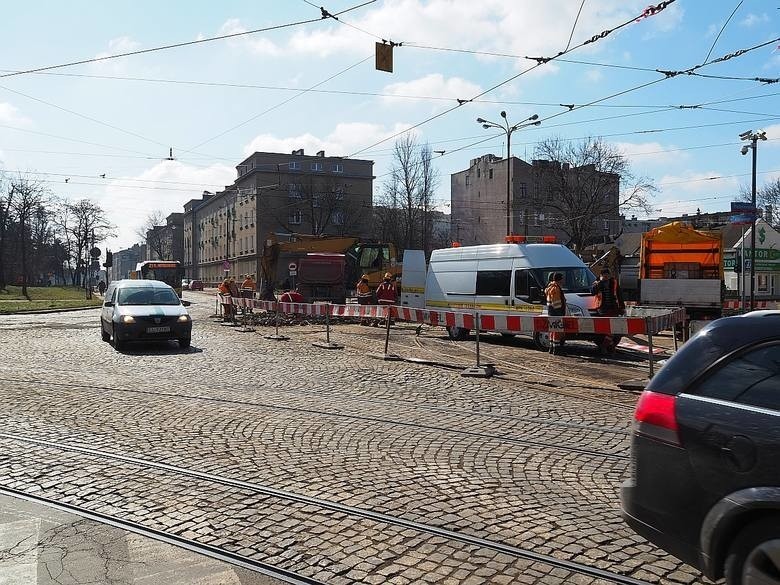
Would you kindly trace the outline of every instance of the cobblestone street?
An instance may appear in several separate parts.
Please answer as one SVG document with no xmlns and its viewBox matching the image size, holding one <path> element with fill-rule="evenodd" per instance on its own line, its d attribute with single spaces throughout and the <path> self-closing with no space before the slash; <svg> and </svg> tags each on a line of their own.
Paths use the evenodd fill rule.
<svg viewBox="0 0 780 585">
<path fill-rule="evenodd" d="M 590 345 L 575 345 L 571 356 L 557 357 L 534 350 L 530 339 L 486 339 L 481 360 L 495 364 L 501 374 L 489 380 L 460 377 L 461 368 L 474 364 L 473 341 L 450 343 L 443 329 L 426 329 L 418 336 L 413 325 L 398 323 L 392 329 L 390 351 L 408 358 L 428 359 L 436 364 L 379 361 L 367 355 L 383 351 L 384 330 L 354 325 L 334 325 L 331 336 L 347 347 L 332 352 L 310 345 L 325 338 L 322 324 L 284 327 L 288 342 L 263 339 L 269 328 L 243 333 L 208 319 L 214 309 L 212 294 L 186 292 L 194 320 L 192 347 L 181 351 L 175 342 L 133 345 L 120 352 L 100 339 L 97 310 L 0 317 L 0 487 L 53 500 L 185 538 L 327 583 L 546 583 L 698 583 L 698 573 L 640 538 L 622 522 L 617 493 L 630 465 L 628 436 L 636 394 L 618 389 L 615 383 L 648 376 L 646 362 L 626 351 L 617 360 L 601 361 Z"/>
</svg>

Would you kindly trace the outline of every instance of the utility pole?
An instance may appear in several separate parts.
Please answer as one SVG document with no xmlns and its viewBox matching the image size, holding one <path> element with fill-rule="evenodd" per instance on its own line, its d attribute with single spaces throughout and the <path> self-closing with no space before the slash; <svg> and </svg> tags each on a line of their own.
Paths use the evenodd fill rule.
<svg viewBox="0 0 780 585">
<path fill-rule="evenodd" d="M 756 236 L 756 217 L 757 213 L 756 204 L 757 193 L 756 186 L 757 164 L 757 146 L 758 140 L 766 140 L 766 133 L 763 131 L 757 133 L 750 130 L 739 135 L 740 139 L 749 141 L 749 144 L 744 145 L 741 150 L 741 155 L 746 155 L 748 150 L 752 150 L 752 178 L 751 193 L 752 215 L 751 227 L 750 276 L 750 310 L 755 310 L 755 297 L 754 293 L 755 281 L 755 258 Z"/>
</svg>

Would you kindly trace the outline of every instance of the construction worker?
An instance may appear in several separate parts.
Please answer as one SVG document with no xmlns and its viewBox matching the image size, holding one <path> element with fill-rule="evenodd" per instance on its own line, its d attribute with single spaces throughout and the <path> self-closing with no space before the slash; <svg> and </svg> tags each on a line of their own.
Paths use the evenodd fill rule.
<svg viewBox="0 0 780 585">
<path fill-rule="evenodd" d="M 383 282 L 378 287 L 376 291 L 377 300 L 379 305 L 388 307 L 397 303 L 397 293 L 392 274 L 388 272 L 384 276 Z M 388 311 L 388 318 L 390 318 L 390 324 L 392 324 L 392 319 Z M 378 326 L 378 323 L 374 323 L 374 326 Z"/>
<path fill-rule="evenodd" d="M 232 304 L 226 304 L 227 298 L 224 297 L 231 297 L 230 283 L 229 279 L 225 278 L 218 287 L 218 292 L 221 298 L 221 304 L 222 304 L 225 321 L 230 320 L 233 315 L 234 308 Z"/>
<path fill-rule="evenodd" d="M 563 281 L 563 274 L 559 272 L 550 273 L 548 285 L 545 289 L 545 296 L 547 304 L 547 311 L 549 316 L 562 316 L 566 315 L 566 299 L 561 285 Z M 559 355 L 563 352 L 564 333 L 560 331 L 552 331 L 549 333 L 550 347 L 550 353 Z"/>
<path fill-rule="evenodd" d="M 228 280 L 228 286 L 230 291 L 230 295 L 233 297 L 240 297 L 239 289 L 234 277 L 230 277 Z"/>
<path fill-rule="evenodd" d="M 248 295 L 248 298 L 253 298 L 255 292 L 257 287 L 255 282 L 251 274 L 247 274 L 244 280 L 241 285 L 242 291 L 251 291 L 252 294 Z"/>
<path fill-rule="evenodd" d="M 372 302 L 372 293 L 369 284 L 369 277 L 364 273 L 356 285 L 357 300 L 359 305 L 370 305 Z M 368 325 L 369 323 L 365 318 L 361 317 L 360 325 Z"/>
<path fill-rule="evenodd" d="M 600 274 L 600 279 L 592 285 L 591 292 L 595 295 L 597 300 L 596 305 L 599 316 L 610 317 L 620 316 L 624 314 L 625 306 L 620 288 L 616 278 L 612 277 L 609 269 L 604 268 Z M 615 352 L 613 337 L 610 335 L 604 335 L 599 344 L 600 349 L 602 354 L 611 354 Z"/>
</svg>

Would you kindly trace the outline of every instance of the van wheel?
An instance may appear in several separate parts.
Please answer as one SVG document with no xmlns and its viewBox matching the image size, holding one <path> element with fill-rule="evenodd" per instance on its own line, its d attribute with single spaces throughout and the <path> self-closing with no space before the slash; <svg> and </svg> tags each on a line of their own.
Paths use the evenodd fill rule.
<svg viewBox="0 0 780 585">
<path fill-rule="evenodd" d="M 454 326 L 452 327 L 447 327 L 447 331 L 449 336 L 451 340 L 456 341 L 464 341 L 468 339 L 470 331 L 471 330 Z"/>
<path fill-rule="evenodd" d="M 549 333 L 545 332 L 535 332 L 533 336 L 533 340 L 536 348 L 542 351 L 549 352 L 551 343 Z"/>
<path fill-rule="evenodd" d="M 114 328 L 113 333 L 113 343 L 115 350 L 120 351 L 125 348 L 125 343 L 119 340 L 116 334 L 116 330 Z"/>
<path fill-rule="evenodd" d="M 730 548 L 725 561 L 725 577 L 728 585 L 755 585 L 780 582 L 780 560 L 777 553 L 780 548 L 780 527 L 778 523 L 780 516 L 775 514 L 750 524 L 738 534 Z"/>
<path fill-rule="evenodd" d="M 101 338 L 103 342 L 109 342 L 111 338 L 110 334 L 106 332 L 102 324 L 101 325 Z"/>
</svg>

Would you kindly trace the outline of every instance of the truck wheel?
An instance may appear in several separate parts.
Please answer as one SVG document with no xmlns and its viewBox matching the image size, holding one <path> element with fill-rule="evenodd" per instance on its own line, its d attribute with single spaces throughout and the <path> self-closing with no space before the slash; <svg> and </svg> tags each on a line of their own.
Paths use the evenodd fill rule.
<svg viewBox="0 0 780 585">
<path fill-rule="evenodd" d="M 456 327 L 447 327 L 447 331 L 449 336 L 451 340 L 458 341 L 463 341 L 467 340 L 469 336 L 470 330 L 464 328 Z"/>
</svg>

